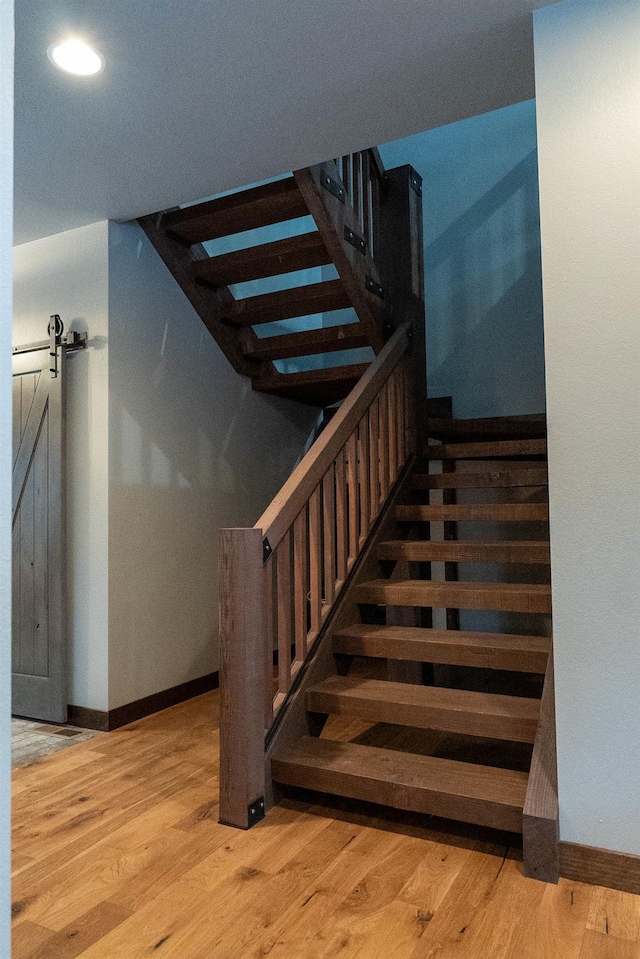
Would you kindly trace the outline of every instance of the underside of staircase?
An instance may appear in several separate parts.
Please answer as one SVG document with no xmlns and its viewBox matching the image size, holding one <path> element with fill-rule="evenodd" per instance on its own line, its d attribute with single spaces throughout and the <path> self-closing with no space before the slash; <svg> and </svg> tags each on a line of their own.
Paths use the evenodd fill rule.
<svg viewBox="0 0 640 959">
<path fill-rule="evenodd" d="M 238 372 L 251 378 L 253 390 L 325 408 L 343 399 L 359 380 L 393 328 L 374 254 L 378 239 L 381 203 L 387 179 L 376 151 L 367 151 L 299 171 L 279 180 L 181 208 L 143 217 L 138 221 L 216 341 Z M 268 325 L 319 315 L 352 309 L 352 322 L 301 329 L 279 332 Z M 253 295 L 238 294 L 237 285 L 277 277 L 281 288 Z M 239 238 L 236 250 L 209 255 L 205 243 L 231 237 Z M 260 231 L 278 224 L 292 236 L 260 243 Z M 299 271 L 325 267 L 326 279 L 301 285 Z M 304 358 L 298 367 L 285 373 L 277 369 L 278 361 Z M 363 361 L 345 362 L 347 350 L 365 350 Z M 248 237 L 246 246 L 242 234 L 257 230 L 258 243 Z M 309 363 L 309 357 L 323 356 L 322 365 Z M 303 217 L 309 218 L 305 233 L 298 230 Z"/>
<path fill-rule="evenodd" d="M 272 780 L 281 787 L 307 790 L 390 807 L 522 833 L 533 748 L 538 736 L 545 674 L 549 674 L 551 594 L 550 589 L 545 420 L 543 416 L 471 420 L 431 419 L 416 458 L 397 491 L 385 521 L 371 542 L 369 558 L 355 579 L 325 640 L 331 651 L 319 652 L 297 691 L 298 709 L 285 714 L 270 750 Z M 460 610 L 502 615 L 501 620 L 517 627 L 506 631 L 460 629 Z M 459 580 L 459 563 L 473 564 L 474 580 Z M 306 712 L 306 730 L 300 718 L 300 703 Z"/>
</svg>

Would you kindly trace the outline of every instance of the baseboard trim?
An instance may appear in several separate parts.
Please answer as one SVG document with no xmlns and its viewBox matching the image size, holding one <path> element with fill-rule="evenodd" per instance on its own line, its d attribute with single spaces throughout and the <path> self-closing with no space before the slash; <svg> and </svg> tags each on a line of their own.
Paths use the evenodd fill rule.
<svg viewBox="0 0 640 959">
<path fill-rule="evenodd" d="M 69 724 L 99 731 L 112 731 L 167 708 L 174 706 L 204 693 L 217 689 L 219 685 L 219 673 L 217 671 L 178 685 L 108 711 L 103 711 L 72 705 L 68 705 L 68 720 Z"/>
<path fill-rule="evenodd" d="M 640 895 L 640 856 L 561 841 L 559 845 L 560 875 L 565 878 L 575 880 L 589 884 L 599 885 Z"/>
</svg>

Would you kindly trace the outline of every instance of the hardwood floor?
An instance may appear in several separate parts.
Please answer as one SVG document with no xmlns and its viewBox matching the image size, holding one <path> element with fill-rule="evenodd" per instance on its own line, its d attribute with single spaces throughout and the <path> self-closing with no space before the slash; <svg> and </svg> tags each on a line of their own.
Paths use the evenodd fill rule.
<svg viewBox="0 0 640 959">
<path fill-rule="evenodd" d="M 382 821 L 378 807 L 355 817 L 337 806 L 329 808 L 289 797 L 250 832 L 242 832 L 217 823 L 217 693 L 212 693 L 20 768 L 14 774 L 14 959 L 136 959 L 151 956 L 178 959 L 451 959 L 639 959 L 640 897 L 564 880 L 556 887 L 523 878 L 519 852 L 512 836 L 399 815 Z M 323 735 L 342 740 L 360 736 L 369 728 L 359 721 L 331 720 Z"/>
</svg>

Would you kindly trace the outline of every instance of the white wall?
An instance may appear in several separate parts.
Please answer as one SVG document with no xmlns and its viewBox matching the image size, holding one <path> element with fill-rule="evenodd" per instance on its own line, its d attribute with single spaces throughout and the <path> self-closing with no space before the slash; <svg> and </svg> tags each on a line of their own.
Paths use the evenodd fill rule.
<svg viewBox="0 0 640 959">
<path fill-rule="evenodd" d="M 67 329 L 88 331 L 88 349 L 68 356 L 66 386 L 67 414 L 67 568 L 69 661 L 70 673 L 68 701 L 74 705 L 106 710 L 108 703 L 107 674 L 108 652 L 108 572 L 107 568 L 108 502 L 108 225 L 105 221 L 16 247 L 14 251 L 14 311 L 13 342 L 17 345 L 46 339 L 49 314 L 59 313 Z"/>
<path fill-rule="evenodd" d="M 12 291 L 13 142 L 13 0 L 4 0 L 0 5 L 0 955 L 10 956 L 10 724 L 11 692 L 10 687 L 11 665 L 11 443 L 11 370 L 10 359 Z"/>
<path fill-rule="evenodd" d="M 543 10 L 535 16 L 535 40 L 543 257 L 552 558 L 561 839 L 640 855 L 640 117 L 640 7 L 636 0 L 572 0 Z"/>
<path fill-rule="evenodd" d="M 109 315 L 110 451 L 109 517 L 109 705 L 110 709 L 208 673 L 218 668 L 217 551 L 218 528 L 225 526 L 252 526 L 288 475 L 301 452 L 318 412 L 312 408 L 251 392 L 251 381 L 235 373 L 137 224 L 110 224 L 109 254 Z"/>
</svg>

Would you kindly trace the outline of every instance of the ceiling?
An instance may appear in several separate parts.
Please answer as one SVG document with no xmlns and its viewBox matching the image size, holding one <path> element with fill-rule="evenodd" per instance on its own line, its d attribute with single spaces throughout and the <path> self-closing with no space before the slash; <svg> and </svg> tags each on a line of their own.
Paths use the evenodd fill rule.
<svg viewBox="0 0 640 959">
<path fill-rule="evenodd" d="M 127 219 L 248 183 L 336 155 L 380 143 L 533 97 L 534 93 L 531 11 L 545 0 L 224 0 L 16 0 L 16 243 L 23 242 L 107 218 Z M 94 43 L 106 58 L 106 71 L 93 79 L 79 79 L 56 71 L 45 54 L 52 42 L 73 33 Z"/>
</svg>

